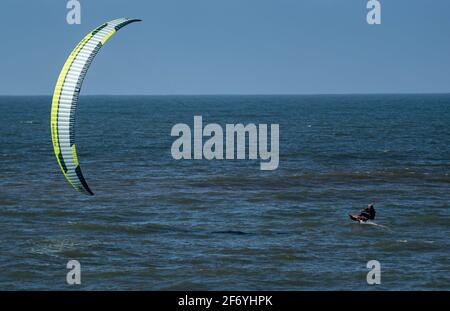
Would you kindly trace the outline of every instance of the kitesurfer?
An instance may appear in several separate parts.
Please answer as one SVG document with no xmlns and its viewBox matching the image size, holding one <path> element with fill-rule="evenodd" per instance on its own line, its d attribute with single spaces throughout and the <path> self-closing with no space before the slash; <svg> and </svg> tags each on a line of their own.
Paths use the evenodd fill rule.
<svg viewBox="0 0 450 311">
<path fill-rule="evenodd" d="M 362 219 L 364 221 L 370 220 L 374 220 L 375 218 L 376 213 L 373 202 L 372 204 L 371 202 L 368 206 L 360 211 L 360 215 L 359 215 Z"/>
</svg>

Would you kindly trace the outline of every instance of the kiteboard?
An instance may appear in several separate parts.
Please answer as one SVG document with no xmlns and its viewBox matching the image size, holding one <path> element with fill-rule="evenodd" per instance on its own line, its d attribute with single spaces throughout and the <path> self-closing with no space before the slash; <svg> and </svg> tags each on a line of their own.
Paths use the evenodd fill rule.
<svg viewBox="0 0 450 311">
<path fill-rule="evenodd" d="M 354 221 L 359 223 L 360 224 L 366 225 L 370 225 L 383 228 L 385 229 L 389 229 L 390 230 L 389 228 L 383 225 L 380 225 L 359 215 L 353 214 L 349 214 L 350 219 Z"/>
<path fill-rule="evenodd" d="M 354 221 L 362 222 L 366 222 L 367 220 L 366 218 L 355 214 L 349 214 L 350 219 Z"/>
</svg>

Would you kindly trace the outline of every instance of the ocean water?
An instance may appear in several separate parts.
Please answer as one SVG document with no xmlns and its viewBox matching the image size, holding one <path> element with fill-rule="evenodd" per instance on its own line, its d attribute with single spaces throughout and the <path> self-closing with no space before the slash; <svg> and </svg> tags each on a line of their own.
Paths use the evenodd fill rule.
<svg viewBox="0 0 450 311">
<path fill-rule="evenodd" d="M 51 97 L 0 97 L 0 290 L 32 289 L 138 290 L 450 290 L 450 95 L 343 95 L 339 96 L 151 96 L 117 97 L 93 96 L 81 97 L 77 113 L 76 136 L 78 155 L 85 177 L 96 196 L 89 197 L 73 191 L 62 175 L 53 153 L 49 128 Z M 280 125 L 280 165 L 276 171 L 260 171 L 260 160 L 210 161 L 177 161 L 172 158 L 170 129 L 177 123 L 193 124 L 193 115 L 203 115 L 203 123 L 263 123 Z M 357 224 L 348 220 L 348 213 L 357 211 L 370 202 L 376 203 L 378 226 Z M 81 262 L 82 284 L 74 287 L 66 284 L 66 263 L 73 258 Z M 366 283 L 367 263 L 371 259 L 381 263 L 381 284 L 374 287 Z"/>
</svg>

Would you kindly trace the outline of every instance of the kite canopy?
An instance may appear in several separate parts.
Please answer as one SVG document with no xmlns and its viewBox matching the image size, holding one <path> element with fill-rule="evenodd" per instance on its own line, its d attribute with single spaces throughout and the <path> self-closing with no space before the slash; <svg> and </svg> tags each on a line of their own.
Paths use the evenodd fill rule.
<svg viewBox="0 0 450 311">
<path fill-rule="evenodd" d="M 106 23 L 98 27 L 83 38 L 72 52 L 65 63 L 57 81 L 52 100 L 51 117 L 51 132 L 54 151 L 58 162 L 64 175 L 74 189 L 85 194 L 93 195 L 81 171 L 79 164 L 75 146 L 74 124 L 75 120 L 75 113 L 81 87 L 85 76 L 92 61 L 102 46 L 121 28 L 131 23 L 141 21 L 137 19 L 120 18 Z"/>
</svg>

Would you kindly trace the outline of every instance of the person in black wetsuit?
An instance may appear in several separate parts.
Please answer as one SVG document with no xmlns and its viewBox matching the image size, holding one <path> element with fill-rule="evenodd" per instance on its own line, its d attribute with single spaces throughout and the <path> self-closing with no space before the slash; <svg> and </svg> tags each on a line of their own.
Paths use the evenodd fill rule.
<svg viewBox="0 0 450 311">
<path fill-rule="evenodd" d="M 361 210 L 360 216 L 364 218 L 364 221 L 370 220 L 374 220 L 375 218 L 376 212 L 374 206 L 374 204 L 370 203 L 365 209 Z"/>
</svg>

